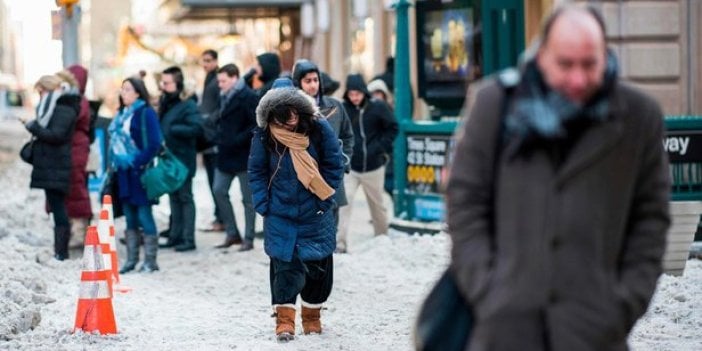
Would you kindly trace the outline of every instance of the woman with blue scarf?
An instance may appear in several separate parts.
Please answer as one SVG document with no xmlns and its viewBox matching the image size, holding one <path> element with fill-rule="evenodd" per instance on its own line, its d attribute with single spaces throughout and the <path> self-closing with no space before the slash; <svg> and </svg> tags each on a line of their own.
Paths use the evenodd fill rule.
<svg viewBox="0 0 702 351">
<path fill-rule="evenodd" d="M 116 173 L 119 192 L 112 196 L 118 196 L 122 205 L 126 220 L 127 263 L 119 270 L 121 274 L 134 270 L 139 260 L 140 233 L 139 228 L 143 229 L 144 236 L 143 240 L 145 253 L 144 262 L 139 271 L 153 272 L 159 270 L 156 260 L 158 245 L 157 231 L 151 207 L 154 203 L 147 198 L 146 191 L 140 180 L 146 165 L 153 160 L 160 148 L 162 137 L 158 117 L 153 108 L 148 105 L 149 95 L 142 80 L 135 78 L 128 78 L 123 81 L 120 93 L 120 107 L 108 130 L 110 135 L 110 156 L 112 169 Z"/>
</svg>

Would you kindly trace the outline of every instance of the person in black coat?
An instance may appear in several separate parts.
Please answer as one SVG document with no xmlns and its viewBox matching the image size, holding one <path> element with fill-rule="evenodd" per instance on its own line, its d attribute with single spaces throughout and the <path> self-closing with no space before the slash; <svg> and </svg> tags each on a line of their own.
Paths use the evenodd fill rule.
<svg viewBox="0 0 702 351">
<path fill-rule="evenodd" d="M 372 98 L 361 75 L 356 73 L 347 77 L 344 99 L 344 107 L 351 119 L 355 138 L 353 154 L 351 160 L 351 173 L 344 179 L 349 203 L 352 204 L 354 197 L 359 186 L 363 187 L 370 209 L 375 235 L 386 234 L 389 226 L 388 219 L 382 196 L 385 173 L 385 168 L 389 158 L 394 140 L 398 132 L 398 124 L 388 105 L 384 102 Z M 347 237 L 349 222 L 353 205 L 340 208 L 339 231 L 337 238 L 337 250 L 343 252 L 347 247 Z"/>
<path fill-rule="evenodd" d="M 160 84 L 163 94 L 160 99 L 159 108 L 160 123 L 166 146 L 189 170 L 189 176 L 181 188 L 174 192 L 169 194 L 171 213 L 171 223 L 168 242 L 163 247 L 175 247 L 176 252 L 195 250 L 195 207 L 192 190 L 192 181 L 196 168 L 196 139 L 202 132 L 202 121 L 196 104 L 192 99 L 183 97 L 184 79 L 181 69 L 174 66 L 168 68 L 162 72 Z"/>
<path fill-rule="evenodd" d="M 215 50 L 209 49 L 203 52 L 201 56 L 201 64 L 206 73 L 203 90 L 201 97 L 199 108 L 201 114 L 204 121 L 212 114 L 217 112 L 219 108 L 220 90 L 217 80 L 218 62 L 218 54 Z M 214 220 L 209 228 L 204 231 L 224 231 L 224 226 L 223 221 L 219 213 L 219 209 L 214 198 L 214 171 L 216 166 L 217 152 L 217 148 L 209 144 L 203 147 L 198 146 L 201 151 L 202 155 L 203 164 L 205 168 L 209 185 L 215 205 L 214 212 Z"/>
<path fill-rule="evenodd" d="M 225 248 L 235 244 L 242 244 L 239 251 L 247 251 L 253 249 L 253 244 L 255 232 L 255 213 L 252 203 L 252 197 L 247 174 L 247 165 L 253 132 L 256 125 L 256 108 L 259 99 L 255 92 L 246 85 L 243 80 L 239 80 L 239 68 L 233 64 L 227 64 L 218 70 L 217 78 L 221 93 L 218 127 L 218 137 L 217 146 L 219 150 L 215 172 L 214 188 L 215 200 L 224 223 L 227 236 L 224 243 L 216 247 Z M 245 227 L 243 244 L 237 225 L 229 195 L 229 189 L 234 178 L 238 178 L 240 186 L 245 213 Z"/>
<path fill-rule="evenodd" d="M 71 144 L 74 128 L 80 109 L 80 96 L 78 91 L 67 83 L 61 81 L 57 76 L 42 76 L 35 86 L 41 95 L 41 99 L 36 112 L 38 117 L 25 123 L 25 127 L 32 135 L 34 139 L 32 154 L 32 169 L 30 188 L 45 189 L 47 202 L 53 213 L 54 223 L 54 243 L 55 259 L 60 260 L 68 259 L 68 245 L 70 237 L 70 226 L 65 203 L 65 199 L 69 190 L 72 166 L 71 157 Z"/>
<path fill-rule="evenodd" d="M 280 76 L 281 72 L 280 58 L 277 54 L 270 52 L 256 56 L 257 66 L 244 75 L 243 79 L 244 79 L 249 87 L 253 89 L 253 82 L 254 76 L 257 76 L 263 85 L 255 90 L 259 98 L 265 95 L 271 88 L 275 80 Z"/>
</svg>

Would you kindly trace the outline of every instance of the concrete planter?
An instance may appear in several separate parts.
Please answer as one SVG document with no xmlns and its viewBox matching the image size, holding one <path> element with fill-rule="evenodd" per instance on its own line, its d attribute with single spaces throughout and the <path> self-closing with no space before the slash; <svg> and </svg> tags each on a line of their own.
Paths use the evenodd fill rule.
<svg viewBox="0 0 702 351">
<path fill-rule="evenodd" d="M 666 249 L 663 260 L 663 268 L 665 273 L 675 275 L 682 275 L 684 271 L 686 263 L 688 259 L 690 247 L 693 241 L 694 237 L 702 211 L 702 202 L 693 201 L 670 202 L 670 210 L 672 222 L 667 235 L 667 242 Z"/>
</svg>

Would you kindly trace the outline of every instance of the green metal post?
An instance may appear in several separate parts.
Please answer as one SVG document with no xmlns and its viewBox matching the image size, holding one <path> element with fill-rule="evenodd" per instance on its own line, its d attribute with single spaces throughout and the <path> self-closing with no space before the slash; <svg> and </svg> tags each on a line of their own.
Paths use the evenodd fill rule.
<svg viewBox="0 0 702 351">
<path fill-rule="evenodd" d="M 404 129 L 405 124 L 411 121 L 410 77 L 409 54 L 409 20 L 408 9 L 413 4 L 408 0 L 398 0 L 392 5 L 396 10 L 396 42 L 394 74 L 395 115 L 400 127 L 398 135 L 394 143 L 394 151 L 393 155 L 394 165 L 394 210 L 395 216 L 403 219 L 407 218 L 407 213 L 408 207 L 406 193 L 407 182 L 406 159 L 407 155 L 406 136 Z"/>
</svg>

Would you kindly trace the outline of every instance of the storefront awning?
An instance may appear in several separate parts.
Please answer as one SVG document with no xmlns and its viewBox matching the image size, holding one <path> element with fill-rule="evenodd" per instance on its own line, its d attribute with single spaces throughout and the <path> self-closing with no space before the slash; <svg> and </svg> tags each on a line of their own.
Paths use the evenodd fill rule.
<svg viewBox="0 0 702 351">
<path fill-rule="evenodd" d="M 247 0 L 181 0 L 182 6 L 197 7 L 269 7 L 299 7 L 303 2 L 303 0 L 261 0 L 257 1 Z"/>
<path fill-rule="evenodd" d="M 175 21 L 192 20 L 226 20 L 230 21 L 236 18 L 252 18 L 279 17 L 284 10 L 289 9 L 296 9 L 305 1 L 301 0 L 261 0 L 257 1 L 247 0 L 181 0 L 177 6 L 175 1 L 168 1 L 172 10 L 168 18 Z"/>
</svg>

